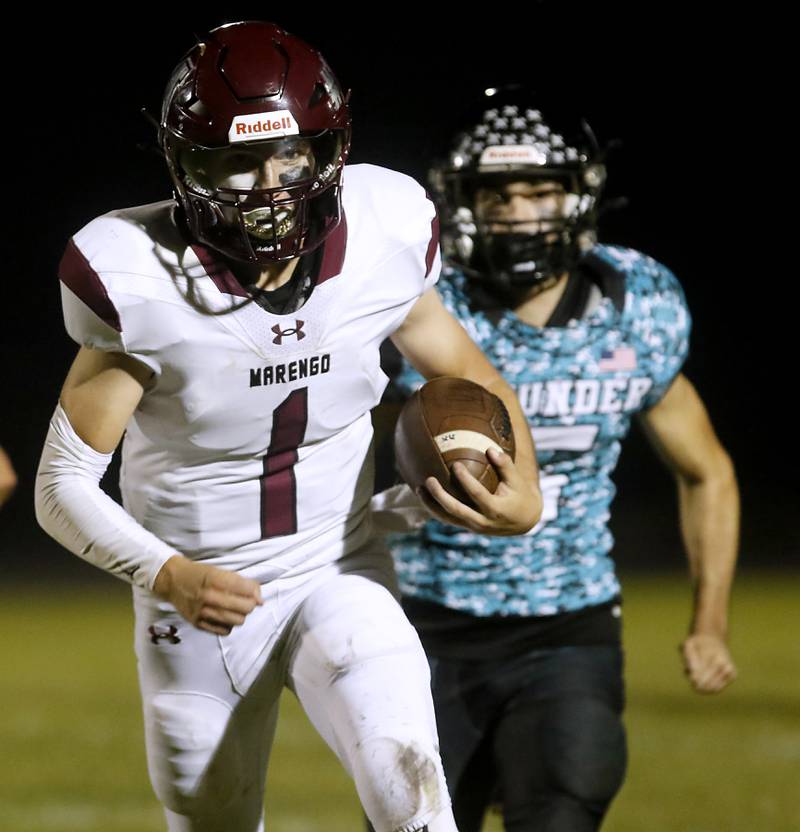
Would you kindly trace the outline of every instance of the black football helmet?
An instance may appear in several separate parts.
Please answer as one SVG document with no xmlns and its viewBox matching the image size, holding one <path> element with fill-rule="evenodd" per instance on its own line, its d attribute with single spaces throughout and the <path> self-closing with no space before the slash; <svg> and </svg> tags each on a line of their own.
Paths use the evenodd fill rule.
<svg viewBox="0 0 800 832">
<path fill-rule="evenodd" d="M 337 226 L 341 217 L 341 174 L 350 145 L 350 118 L 348 99 L 324 59 L 315 49 L 271 23 L 248 21 L 224 25 L 211 31 L 192 48 L 173 71 L 164 96 L 158 136 L 168 164 L 176 199 L 183 210 L 190 232 L 195 239 L 232 259 L 266 264 L 289 259 L 316 249 Z"/>
<path fill-rule="evenodd" d="M 462 267 L 468 276 L 482 281 L 485 287 L 507 301 L 530 287 L 547 285 L 572 268 L 596 242 L 598 203 L 606 176 L 602 153 L 586 121 L 561 127 L 537 96 L 518 86 L 486 90 L 465 121 L 466 127 L 457 133 L 446 158 L 432 167 L 429 179 L 440 203 L 445 253 Z M 507 221 L 483 218 L 476 208 L 476 196 L 494 191 L 500 200 L 503 189 L 518 181 L 531 184 L 555 183 L 561 195 L 560 209 L 532 230 L 530 221 Z"/>
</svg>

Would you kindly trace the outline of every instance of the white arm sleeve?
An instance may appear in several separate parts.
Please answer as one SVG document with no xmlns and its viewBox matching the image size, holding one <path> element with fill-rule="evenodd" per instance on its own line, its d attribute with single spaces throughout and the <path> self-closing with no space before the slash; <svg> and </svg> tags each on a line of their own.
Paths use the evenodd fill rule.
<svg viewBox="0 0 800 832">
<path fill-rule="evenodd" d="M 100 453 L 80 439 L 59 403 L 53 416 L 42 454 L 35 487 L 35 507 L 37 520 L 46 532 L 74 554 L 128 582 L 150 590 L 160 569 L 169 558 L 179 553 L 144 528 L 117 503 L 101 490 L 99 483 L 114 454 Z"/>
<path fill-rule="evenodd" d="M 419 528 L 432 517 L 421 501 L 407 484 L 399 484 L 376 494 L 371 499 L 370 504 L 373 520 L 373 530 L 378 534 L 385 534 L 395 532 L 410 532 Z"/>
</svg>

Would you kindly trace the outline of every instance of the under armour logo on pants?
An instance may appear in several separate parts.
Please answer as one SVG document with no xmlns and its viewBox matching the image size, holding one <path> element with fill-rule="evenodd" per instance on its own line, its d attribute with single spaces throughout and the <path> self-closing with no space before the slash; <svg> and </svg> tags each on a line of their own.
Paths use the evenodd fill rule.
<svg viewBox="0 0 800 832">
<path fill-rule="evenodd" d="M 177 636 L 178 629 L 174 625 L 170 625 L 166 628 L 151 625 L 148 629 L 153 644 L 158 644 L 159 640 L 163 639 L 168 640 L 170 644 L 177 644 L 181 642 L 181 638 Z"/>
</svg>

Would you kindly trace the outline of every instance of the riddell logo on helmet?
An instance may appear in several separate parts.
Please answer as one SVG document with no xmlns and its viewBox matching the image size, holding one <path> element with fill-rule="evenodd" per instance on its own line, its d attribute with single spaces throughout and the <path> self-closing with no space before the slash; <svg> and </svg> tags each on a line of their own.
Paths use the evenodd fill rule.
<svg viewBox="0 0 800 832">
<path fill-rule="evenodd" d="M 231 123 L 228 135 L 230 143 L 273 138 L 299 134 L 299 126 L 290 111 L 282 110 L 273 112 L 236 116 Z"/>
<path fill-rule="evenodd" d="M 508 145 L 504 146 L 489 146 L 482 153 L 479 161 L 479 165 L 512 164 L 516 163 L 541 165 L 546 163 L 546 154 L 534 146 L 528 145 Z"/>
</svg>

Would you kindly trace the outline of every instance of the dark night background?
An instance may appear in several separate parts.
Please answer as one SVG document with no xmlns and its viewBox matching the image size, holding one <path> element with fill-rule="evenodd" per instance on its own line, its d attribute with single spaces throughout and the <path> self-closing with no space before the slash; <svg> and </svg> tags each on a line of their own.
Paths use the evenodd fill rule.
<svg viewBox="0 0 800 832">
<path fill-rule="evenodd" d="M 5 285 L 2 295 L 2 407 L 0 411 L 0 442 L 10 453 L 20 478 L 19 490 L 0 515 L 0 575 L 19 578 L 39 574 L 90 578 L 95 571 L 52 543 L 34 524 L 31 487 L 42 443 L 62 379 L 77 348 L 64 333 L 55 270 L 68 237 L 99 213 L 169 197 L 169 184 L 163 161 L 136 145 L 152 143 L 153 132 L 137 111 L 143 104 L 156 114 L 167 76 L 197 34 L 228 20 L 270 17 L 321 50 L 344 85 L 353 89 L 353 161 L 383 164 L 424 180 L 427 156 L 452 130 L 455 117 L 483 86 L 517 80 L 548 92 L 585 115 L 601 139 L 619 138 L 623 146 L 610 158 L 609 196 L 626 195 L 629 207 L 604 218 L 600 239 L 639 248 L 672 267 L 683 284 L 694 319 L 691 356 L 684 370 L 703 395 L 721 438 L 736 462 L 743 498 L 742 565 L 797 565 L 799 547 L 794 514 L 799 510 L 793 420 L 787 406 L 796 388 L 790 318 L 797 303 L 789 296 L 787 266 L 776 261 L 788 251 L 770 221 L 778 207 L 766 195 L 781 142 L 774 142 L 775 120 L 766 92 L 774 84 L 765 47 L 752 20 L 703 19 L 670 3 L 588 10 L 580 3 L 529 3 L 524 18 L 446 20 L 394 6 L 365 11 L 351 21 L 342 6 L 323 13 L 282 13 L 279 8 L 228 4 L 226 18 L 185 10 L 181 20 L 140 9 L 135 19 L 113 10 L 91 22 L 51 17 L 37 24 L 25 54 L 39 67 L 36 83 L 4 84 L 6 131 L 12 138 L 6 157 Z M 681 565 L 672 482 L 635 428 L 625 447 L 616 480 L 620 489 L 614 519 L 619 561 L 627 567 Z"/>
</svg>

